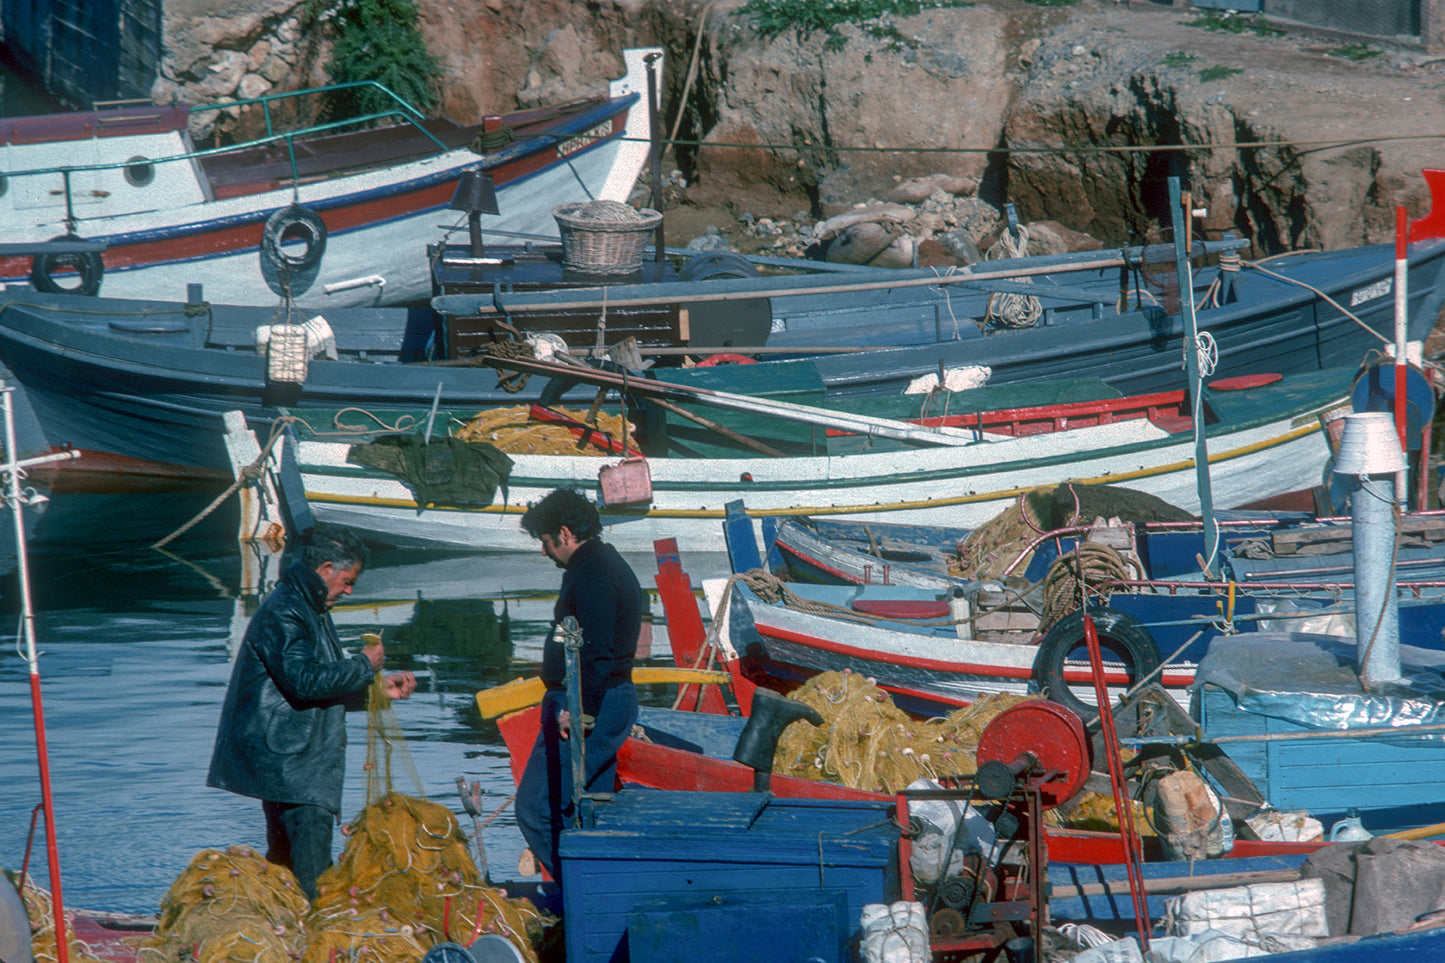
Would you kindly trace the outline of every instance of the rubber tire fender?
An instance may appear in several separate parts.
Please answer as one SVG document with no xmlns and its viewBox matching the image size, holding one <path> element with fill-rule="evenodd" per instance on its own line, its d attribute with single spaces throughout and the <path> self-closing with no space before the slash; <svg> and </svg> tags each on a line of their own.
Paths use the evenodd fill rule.
<svg viewBox="0 0 1445 963">
<path fill-rule="evenodd" d="M 95 251 L 75 254 L 38 253 L 33 260 L 30 281 L 35 290 L 47 293 L 93 296 L 99 292 L 104 269 L 101 255 Z M 57 268 L 63 266 L 72 267 L 76 270 L 80 283 L 75 287 L 67 287 L 55 282 L 53 275 Z M 81 237 L 71 232 L 51 239 L 53 241 L 82 241 Z"/>
<path fill-rule="evenodd" d="M 1087 722 L 1098 714 L 1098 709 L 1075 696 L 1064 679 L 1064 665 L 1067 655 L 1085 645 L 1084 609 L 1078 609 L 1056 622 L 1040 641 L 1032 671 L 1034 681 L 1049 699 L 1070 709 Z M 1136 619 L 1125 613 L 1104 606 L 1087 610 L 1093 621 L 1103 655 L 1111 653 L 1124 659 L 1132 684 L 1155 670 L 1163 663 L 1158 647 L 1150 632 Z"/>
<path fill-rule="evenodd" d="M 260 251 L 261 257 L 269 262 L 279 271 L 284 269 L 294 274 L 304 274 L 318 267 L 325 253 L 327 234 L 325 223 L 315 212 L 294 203 L 273 213 L 265 221 Z M 294 257 L 284 250 L 282 242 L 289 238 L 305 243 L 305 252 Z"/>
</svg>

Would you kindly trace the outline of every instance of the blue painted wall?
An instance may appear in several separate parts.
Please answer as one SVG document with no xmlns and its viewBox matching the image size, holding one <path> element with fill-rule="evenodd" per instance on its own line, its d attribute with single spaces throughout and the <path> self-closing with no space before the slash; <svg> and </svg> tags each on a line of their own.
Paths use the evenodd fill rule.
<svg viewBox="0 0 1445 963">
<path fill-rule="evenodd" d="M 76 109 L 89 109 L 95 102 L 134 99 L 148 99 L 160 58 L 162 0 L 0 0 L 0 15 L 3 19 L 5 47 L 18 66 L 34 76 L 54 97 Z"/>
</svg>

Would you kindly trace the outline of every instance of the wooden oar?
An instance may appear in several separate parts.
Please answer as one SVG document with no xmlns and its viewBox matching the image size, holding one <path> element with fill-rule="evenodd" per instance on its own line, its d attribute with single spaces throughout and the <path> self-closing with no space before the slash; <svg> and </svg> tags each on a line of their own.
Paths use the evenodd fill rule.
<svg viewBox="0 0 1445 963">
<path fill-rule="evenodd" d="M 547 689 L 540 678 L 516 679 L 504 684 L 479 691 L 475 697 L 483 719 L 491 719 L 538 704 Z M 661 666 L 638 666 L 633 668 L 632 681 L 638 685 L 663 684 L 728 684 L 731 680 L 730 675 L 725 671 L 693 669 Z"/>
<path fill-rule="evenodd" d="M 675 398 L 735 411 L 742 411 L 791 421 L 828 427 L 863 435 L 877 436 L 918 443 L 946 446 L 963 446 L 978 443 L 975 432 L 944 426 L 927 426 L 899 420 L 875 417 L 775 400 L 769 400 L 690 385 L 676 384 L 592 368 L 575 362 L 561 363 L 487 355 L 477 359 L 480 363 L 493 367 L 611 387 L 648 398 Z"/>
</svg>

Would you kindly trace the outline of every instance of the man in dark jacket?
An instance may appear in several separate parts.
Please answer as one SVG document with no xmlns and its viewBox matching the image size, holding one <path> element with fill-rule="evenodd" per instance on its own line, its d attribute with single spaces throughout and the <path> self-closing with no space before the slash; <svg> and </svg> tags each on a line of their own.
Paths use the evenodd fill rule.
<svg viewBox="0 0 1445 963">
<path fill-rule="evenodd" d="M 365 708 L 366 693 L 383 661 L 383 646 L 378 642 L 351 656 L 343 652 L 329 611 L 339 599 L 350 593 L 366 562 L 368 549 L 354 533 L 341 527 L 319 527 L 311 532 L 300 555 L 252 617 L 235 662 L 220 721 L 206 785 L 262 800 L 267 829 L 267 860 L 292 869 L 308 898 L 315 899 L 317 878 L 332 862 L 332 829 L 341 809 L 346 739 L 345 710 Z M 390 674 L 383 682 L 388 697 L 405 700 L 416 687 L 412 672 Z"/>
<path fill-rule="evenodd" d="M 572 769 L 567 738 L 578 729 L 566 709 L 566 652 L 556 628 L 567 615 L 575 616 L 584 639 L 579 657 L 585 771 L 583 792 L 612 792 L 616 778 L 616 754 L 637 719 L 638 701 L 631 674 L 645 602 L 637 577 L 613 547 L 599 540 L 602 525 L 594 505 L 575 490 L 557 489 L 529 508 L 522 518 L 522 528 L 541 541 L 542 551 L 565 571 L 554 613 L 553 628 L 544 646 L 542 676 L 547 687 L 542 706 L 542 725 L 519 786 L 515 804 L 519 827 L 534 856 L 555 880 L 559 877 L 558 845 L 560 832 L 573 811 Z"/>
</svg>

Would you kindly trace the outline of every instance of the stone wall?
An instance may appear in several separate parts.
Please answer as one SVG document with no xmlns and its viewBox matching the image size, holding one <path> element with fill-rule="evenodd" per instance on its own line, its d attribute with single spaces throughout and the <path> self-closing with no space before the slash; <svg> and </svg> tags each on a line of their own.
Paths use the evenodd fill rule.
<svg viewBox="0 0 1445 963">
<path fill-rule="evenodd" d="M 1324 40 L 1211 32 L 1191 24 L 1196 14 L 1158 4 L 1083 1 L 1075 7 L 1043 7 L 1018 0 L 992 0 L 838 32 L 839 44 L 820 33 L 760 39 L 738 0 L 485 0 L 468 4 L 420 0 L 422 34 L 444 65 L 443 113 L 469 123 L 486 114 L 594 94 L 621 71 L 621 48 L 661 44 L 668 53 L 662 95 L 665 124 L 682 142 L 667 166 L 681 168 L 693 201 L 785 214 L 803 208 L 818 218 L 887 192 L 900 181 L 937 172 L 980 182 L 979 195 L 996 204 L 1012 200 L 1025 220 L 1052 220 L 1112 243 L 1126 243 L 1162 217 L 1167 176 L 1180 175 L 1206 209 L 1211 228 L 1244 230 L 1273 250 L 1303 246 L 1336 247 L 1390 239 L 1397 203 L 1418 217 L 1430 205 L 1418 170 L 1438 161 L 1438 144 L 1419 134 L 1445 129 L 1441 67 L 1417 55 L 1387 49 L 1360 61 L 1337 54 Z M 322 83 L 323 49 L 298 29 L 298 0 L 254 0 L 241 16 L 222 0 L 177 0 L 167 7 L 167 49 L 157 96 L 209 102 Z M 223 128 L 255 124 L 254 116 L 226 116 Z"/>
</svg>

